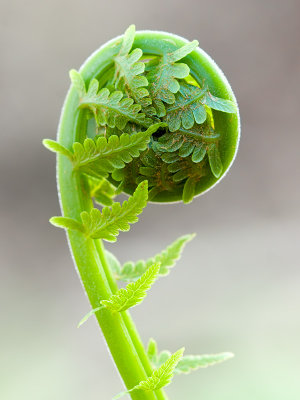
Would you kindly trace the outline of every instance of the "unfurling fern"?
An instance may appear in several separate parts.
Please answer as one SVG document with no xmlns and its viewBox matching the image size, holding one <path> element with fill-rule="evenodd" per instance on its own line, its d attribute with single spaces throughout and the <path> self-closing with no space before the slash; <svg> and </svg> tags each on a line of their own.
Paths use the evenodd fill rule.
<svg viewBox="0 0 300 400">
<path fill-rule="evenodd" d="M 187 203 L 218 181 L 226 171 L 236 150 L 236 138 L 232 138 L 232 143 L 229 147 L 224 141 L 228 141 L 228 134 L 221 129 L 219 124 L 220 114 L 228 115 L 228 118 L 236 119 L 237 107 L 231 99 L 216 97 L 208 81 L 203 78 L 201 82 L 194 79 L 188 60 L 192 58 L 199 42 L 195 41 L 177 47 L 172 41 L 162 40 L 158 54 L 143 54 L 143 49 L 134 46 L 135 28 L 132 24 L 126 31 L 123 39 L 116 48 L 116 53 L 112 60 L 114 66 L 106 79 L 101 77 L 100 82 L 95 78 L 90 80 L 87 88 L 82 74 L 74 70 L 70 72 L 71 81 L 78 94 L 78 109 L 89 109 L 88 117 L 93 116 L 97 129 L 94 134 L 95 138 L 88 138 L 81 142 L 73 144 L 73 150 L 53 145 L 52 150 L 58 151 L 71 159 L 74 169 L 98 179 L 105 178 L 128 194 L 132 194 L 139 183 L 146 178 L 149 183 L 149 200 L 160 202 L 182 200 Z M 179 160 L 180 157 L 187 159 L 182 163 L 184 171 L 174 177 L 167 164 Z M 153 151 L 151 167 L 144 162 Z M 198 164 L 195 168 L 190 165 L 190 160 Z M 214 112 L 217 116 L 216 127 Z M 171 156 L 165 153 L 176 153 Z"/>
<path fill-rule="evenodd" d="M 79 72 L 72 70 L 70 74 L 72 85 L 64 106 L 57 141 L 46 139 L 43 144 L 50 150 L 58 154 L 57 174 L 62 216 L 50 218 L 52 224 L 66 230 L 76 266 L 91 305 L 91 311 L 80 321 L 80 326 L 92 315 L 96 316 L 114 360 L 128 390 L 114 398 L 127 394 L 137 400 L 167 400 L 163 388 L 169 384 L 175 374 L 185 373 L 223 361 L 231 357 L 231 353 L 183 357 L 183 348 L 172 354 L 168 350 L 158 353 L 156 342 L 151 339 L 146 352 L 128 310 L 141 303 L 158 277 L 167 275 L 180 257 L 184 247 L 195 235 L 183 235 L 158 254 L 148 259 L 121 264 L 115 256 L 104 248 L 103 240 L 115 242 L 120 232 L 128 231 L 150 200 L 155 202 L 192 201 L 195 196 L 203 193 L 216 184 L 229 168 L 236 153 L 239 136 L 239 120 L 237 106 L 229 84 L 208 56 L 197 48 L 198 41 L 188 42 L 177 36 L 161 32 L 136 32 L 133 24 L 126 31 L 124 35 L 106 44 L 85 63 Z M 114 200 L 122 192 L 131 196 L 120 204 Z M 126 282 L 127 286 L 118 288 L 118 281 Z M 94 202 L 99 204 L 100 208 L 94 208 Z"/>
</svg>

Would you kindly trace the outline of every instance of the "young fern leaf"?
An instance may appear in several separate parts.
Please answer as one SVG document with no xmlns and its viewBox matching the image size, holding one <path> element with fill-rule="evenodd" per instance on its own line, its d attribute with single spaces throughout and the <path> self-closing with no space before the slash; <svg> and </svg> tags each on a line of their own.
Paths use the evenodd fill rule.
<svg viewBox="0 0 300 400">
<path fill-rule="evenodd" d="M 181 126 L 185 129 L 190 129 L 193 127 L 194 123 L 201 124 L 206 120 L 207 114 L 205 107 L 205 105 L 214 109 L 228 113 L 236 113 L 236 107 L 232 101 L 216 97 L 211 95 L 207 88 L 202 89 L 196 86 L 185 83 L 181 83 L 179 91 L 176 95 L 176 102 L 167 108 L 167 114 L 165 118 L 171 132 L 179 130 Z"/>
<path fill-rule="evenodd" d="M 168 124 L 170 132 L 174 132 L 178 130 L 181 126 L 186 129 L 192 128 L 195 122 L 201 125 L 206 119 L 206 111 L 204 105 L 202 104 L 202 100 L 205 94 L 206 89 L 200 89 L 199 87 L 191 85 L 185 83 L 181 83 L 179 91 L 176 95 L 176 102 L 167 108 L 167 113 L 165 119 Z"/>
<path fill-rule="evenodd" d="M 180 89 L 180 85 L 177 79 L 181 79 L 185 78 L 189 75 L 190 69 L 186 64 L 177 62 L 193 51 L 198 45 L 198 41 L 195 40 L 172 52 L 164 50 L 158 64 L 151 68 L 147 75 L 147 78 L 149 82 L 149 87 L 148 89 L 153 102 L 153 104 L 157 111 L 157 117 L 163 117 L 166 113 L 165 105 L 163 103 L 171 104 L 175 103 L 175 98 L 174 94 Z"/>
<path fill-rule="evenodd" d="M 136 189 L 132 196 L 121 204 L 119 203 L 113 203 L 112 207 L 104 207 L 101 211 L 95 208 L 93 208 L 90 212 L 84 211 L 80 214 L 81 216 L 82 223 L 79 222 L 70 218 L 60 217 L 51 217 L 50 222 L 55 226 L 66 229 L 76 230 L 84 233 L 88 237 L 95 239 L 103 239 L 108 241 L 115 242 L 120 230 L 121 231 L 128 231 L 130 228 L 130 224 L 134 223 L 138 221 L 137 215 L 139 215 L 147 204 L 148 192 L 148 186 L 147 181 L 143 181 Z"/>
<path fill-rule="evenodd" d="M 223 362 L 235 356 L 229 352 L 224 352 L 222 353 L 206 355 L 188 355 L 181 358 L 174 370 L 175 374 L 189 373 L 194 371 L 200 368 L 206 368 L 215 364 Z M 171 354 L 170 352 L 166 350 L 158 353 L 156 341 L 151 338 L 148 343 L 147 354 L 151 363 L 154 368 L 158 368 L 166 362 L 169 358 Z"/>
<path fill-rule="evenodd" d="M 142 57 L 143 53 L 141 49 L 137 48 L 135 49 L 129 54 L 134 40 L 135 32 L 135 26 L 131 25 L 125 32 L 119 53 L 115 58 L 115 65 L 116 65 L 114 81 L 117 88 L 121 82 L 129 97 L 130 97 L 144 108 L 150 106 L 152 102 L 148 90 L 144 87 L 148 86 L 148 81 L 146 77 L 142 75 L 145 69 L 145 63 L 137 61 Z"/>
<path fill-rule="evenodd" d="M 126 311 L 126 310 L 135 306 L 142 302 L 146 296 L 147 292 L 151 287 L 155 281 L 158 275 L 159 271 L 160 264 L 156 263 L 151 266 L 136 282 L 128 284 L 125 288 L 120 289 L 117 293 L 113 295 L 107 300 L 102 300 L 99 307 L 93 309 L 82 318 L 78 325 L 78 328 L 89 319 L 93 315 L 102 309 L 105 308 L 109 309 L 113 313 Z"/>
<path fill-rule="evenodd" d="M 134 223 L 138 221 L 137 215 L 139 215 L 147 204 L 148 192 L 148 186 L 147 181 L 143 181 L 136 189 L 132 196 L 121 204 L 117 202 L 114 203 L 111 208 L 105 207 L 101 211 L 95 208 L 90 211 L 90 213 L 83 211 L 81 215 L 82 222 L 86 235 L 95 239 L 103 239 L 108 241 L 115 242 L 120 230 L 121 231 L 128 231 L 130 228 L 130 224 Z"/>
<path fill-rule="evenodd" d="M 154 263 L 135 283 L 130 283 L 124 288 L 120 289 L 117 293 L 113 295 L 107 300 L 102 300 L 100 303 L 113 312 L 121 312 L 126 310 L 140 303 L 145 297 L 147 292 L 155 281 L 159 273 L 160 263 Z"/>
<path fill-rule="evenodd" d="M 205 123 L 201 125 L 196 124 L 189 130 L 181 128 L 176 132 L 172 133 L 167 133 L 159 138 L 158 150 L 161 152 L 173 153 L 178 151 L 178 156 L 185 158 L 186 157 L 191 156 L 192 161 L 196 163 L 201 162 L 205 155 L 207 147 L 209 144 L 217 142 L 220 137 L 218 133 L 214 132 L 212 128 Z M 178 160 L 175 157 L 162 155 L 163 162 L 172 163 Z M 203 147 L 204 153 L 200 151 L 199 147 Z M 197 152 L 194 151 L 198 148 Z"/>
<path fill-rule="evenodd" d="M 116 400 L 123 396 L 136 390 L 141 390 L 146 392 L 153 391 L 160 389 L 170 384 L 172 379 L 174 375 L 174 371 L 176 367 L 183 355 L 184 349 L 183 347 L 169 357 L 159 368 L 154 371 L 150 377 L 145 380 L 141 382 L 129 391 L 123 392 L 113 398 L 113 400 Z"/>
<path fill-rule="evenodd" d="M 166 386 L 171 383 L 174 373 L 175 368 L 180 361 L 182 357 L 184 352 L 184 348 L 181 348 L 176 352 L 172 355 L 171 355 L 169 359 L 156 370 L 153 373 L 148 379 L 139 383 L 135 388 L 146 391 L 153 391 L 161 388 Z"/>
<path fill-rule="evenodd" d="M 120 137 L 116 135 L 112 135 L 107 139 L 102 136 L 94 140 L 88 138 L 82 143 L 77 142 L 73 143 L 73 153 L 63 146 L 52 140 L 47 139 L 43 141 L 44 146 L 50 150 L 67 156 L 73 164 L 73 168 L 93 177 L 102 179 L 115 170 L 124 168 L 125 164 L 131 162 L 133 158 L 138 157 L 142 151 L 146 149 L 152 134 L 162 127 L 166 126 L 165 122 L 151 125 L 145 132 L 138 132 L 131 134 L 123 133 Z"/>
<path fill-rule="evenodd" d="M 131 262 L 126 262 L 121 268 L 119 263 L 118 265 L 112 258 L 109 262 L 111 268 L 115 274 L 116 278 L 122 281 L 134 281 L 140 277 L 153 263 L 160 263 L 159 275 L 162 276 L 166 275 L 170 272 L 170 268 L 172 268 L 180 257 L 185 246 L 185 245 L 195 237 L 195 234 L 189 234 L 180 237 L 160 253 L 153 257 L 145 261 L 144 260 L 140 260 L 135 263 Z"/>
<path fill-rule="evenodd" d="M 191 170 L 194 170 L 197 177 L 197 169 L 193 168 L 192 162 L 197 164 L 203 161 L 206 154 L 208 155 L 208 159 L 211 171 L 216 178 L 220 177 L 223 171 L 223 167 L 220 154 L 218 148 L 218 144 L 219 134 L 215 133 L 211 128 L 196 124 L 191 129 L 187 130 L 182 128 L 176 132 L 172 133 L 167 133 L 159 139 L 159 150 L 166 153 L 161 155 L 161 157 L 164 162 L 169 164 L 168 170 L 171 172 L 176 173 L 173 178 L 177 182 L 186 178 L 194 178 Z M 188 199 L 195 188 L 187 188 L 186 195 Z M 197 182 L 193 179 L 190 181 L 193 185 Z"/>
<path fill-rule="evenodd" d="M 107 125 L 112 128 L 116 127 L 121 130 L 123 130 L 129 121 L 143 127 L 147 128 L 153 124 L 152 119 L 145 116 L 145 114 L 141 112 L 141 104 L 134 104 L 134 100 L 130 98 L 123 98 L 124 94 L 120 91 L 115 91 L 111 93 L 108 88 L 103 88 L 98 91 L 99 87 L 99 82 L 94 78 L 90 83 L 88 89 L 85 93 L 82 93 L 82 89 L 85 85 L 82 77 L 79 72 L 71 69 L 70 76 L 73 85 L 77 88 L 80 99 L 79 102 L 79 108 L 87 108 L 92 112 L 98 125 L 104 126 Z"/>
<path fill-rule="evenodd" d="M 173 181 L 171 175 L 168 170 L 168 164 L 164 163 L 161 158 L 160 154 L 156 154 L 152 148 L 156 147 L 158 142 L 155 142 L 151 140 L 150 145 L 152 147 L 141 155 L 140 160 L 142 164 L 138 170 L 139 174 L 136 178 L 137 183 L 147 178 L 150 190 L 149 191 L 149 200 L 151 200 L 159 193 L 164 190 L 171 191 L 175 189 L 176 185 Z"/>
<path fill-rule="evenodd" d="M 174 371 L 175 374 L 180 374 L 184 373 L 186 374 L 194 371 L 200 368 L 206 368 L 225 361 L 230 359 L 230 358 L 234 357 L 234 354 L 229 352 L 224 352 L 224 353 L 205 355 L 189 355 L 182 358 Z"/>
<path fill-rule="evenodd" d="M 94 140 L 87 138 L 82 144 L 77 142 L 73 144 L 73 150 L 72 161 L 75 170 L 79 170 L 91 176 L 98 177 L 104 176 L 105 177 L 115 169 L 120 169 L 124 168 L 125 164 L 131 162 L 133 158 L 135 158 L 139 156 L 141 152 L 145 150 L 152 134 L 162 126 L 164 126 L 163 122 L 151 125 L 146 131 L 131 134 L 123 133 L 120 137 L 116 135 L 112 135 L 107 139 L 102 136 Z"/>
</svg>

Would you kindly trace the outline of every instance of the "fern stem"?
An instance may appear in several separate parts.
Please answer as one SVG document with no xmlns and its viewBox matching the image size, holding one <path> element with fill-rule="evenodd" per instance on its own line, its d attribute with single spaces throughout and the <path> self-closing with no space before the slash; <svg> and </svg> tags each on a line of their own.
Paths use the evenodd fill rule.
<svg viewBox="0 0 300 400">
<path fill-rule="evenodd" d="M 122 318 L 130 336 L 133 344 L 137 352 L 141 362 L 148 376 L 152 375 L 153 369 L 150 362 L 139 334 L 137 330 L 134 322 L 129 312 L 127 311 L 121 313 Z M 106 275 L 107 280 L 110 286 L 112 293 L 117 292 L 118 288 L 117 284 L 109 268 L 105 255 L 104 245 L 102 240 L 96 240 L 95 242 L 98 253 L 104 270 Z M 167 398 L 162 388 L 155 392 L 157 400 L 166 400 Z"/>
</svg>

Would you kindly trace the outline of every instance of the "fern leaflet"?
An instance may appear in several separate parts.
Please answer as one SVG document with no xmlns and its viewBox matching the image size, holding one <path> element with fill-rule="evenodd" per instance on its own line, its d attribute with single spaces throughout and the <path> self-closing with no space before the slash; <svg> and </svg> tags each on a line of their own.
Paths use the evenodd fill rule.
<svg viewBox="0 0 300 400">
<path fill-rule="evenodd" d="M 235 104 L 230 100 L 228 100 L 220 98 L 214 96 L 207 90 L 204 97 L 203 102 L 204 104 L 213 109 L 227 113 L 236 113 L 237 110 Z"/>
<path fill-rule="evenodd" d="M 117 293 L 113 295 L 107 300 L 102 300 L 100 303 L 113 312 L 121 312 L 126 310 L 140 303 L 145 297 L 148 290 L 149 290 L 156 279 L 159 273 L 160 263 L 154 263 L 135 283 L 130 283 L 124 288 L 120 289 Z"/>
<path fill-rule="evenodd" d="M 130 224 L 134 223 L 138 221 L 137 215 L 139 215 L 147 204 L 148 192 L 148 187 L 147 180 L 139 184 L 132 196 L 121 204 L 117 202 L 112 205 L 112 207 L 104 207 L 101 212 L 99 209 L 93 208 L 90 212 L 84 211 L 80 214 L 81 216 L 82 223 L 79 222 L 70 218 L 60 217 L 51 217 L 50 222 L 55 226 L 67 229 L 76 230 L 84 233 L 88 237 L 95 239 L 103 239 L 108 241 L 115 242 L 120 230 L 121 231 L 128 231 L 130 228 Z"/>
<path fill-rule="evenodd" d="M 83 79 L 78 71 L 71 70 L 70 75 L 73 84 L 79 91 L 80 100 L 79 104 L 79 108 L 87 108 L 92 112 L 98 125 L 102 126 L 107 125 L 112 128 L 116 127 L 121 130 L 123 130 L 129 121 L 143 127 L 147 128 L 153 124 L 151 118 L 146 117 L 144 113 L 141 113 L 141 104 L 134 104 L 134 100 L 130 98 L 123 98 L 123 93 L 120 91 L 115 91 L 111 93 L 108 88 L 103 88 L 98 91 L 99 87 L 99 82 L 95 79 L 92 80 L 89 85 L 88 90 L 82 93 L 82 88 L 85 87 Z"/>
<path fill-rule="evenodd" d="M 206 148 L 208 144 L 216 142 L 219 139 L 220 135 L 212 130 L 213 129 L 205 124 L 200 125 L 195 124 L 192 129 L 188 130 L 182 128 L 176 132 L 172 133 L 167 133 L 159 138 L 158 150 L 162 152 L 167 152 L 172 153 L 179 150 L 178 155 L 181 157 L 186 157 L 191 156 L 194 162 L 199 162 L 204 158 L 199 158 L 199 155 L 194 155 L 194 151 L 197 147 L 204 146 Z M 163 157 L 163 161 L 169 163 L 168 159 Z M 169 161 L 173 162 L 174 160 Z"/>
<path fill-rule="evenodd" d="M 78 326 L 79 327 L 89 319 L 93 315 L 104 308 L 108 309 L 113 313 L 126 311 L 128 309 L 135 306 L 140 303 L 146 296 L 146 292 L 150 289 L 152 285 L 155 281 L 158 275 L 159 271 L 160 264 L 156 263 L 151 266 L 136 282 L 128 284 L 125 288 L 120 289 L 117 293 L 113 295 L 107 300 L 102 300 L 99 307 L 93 309 L 85 315 L 79 323 Z"/>
<path fill-rule="evenodd" d="M 185 129 L 190 129 L 193 127 L 194 123 L 201 124 L 206 120 L 207 114 L 205 105 L 214 109 L 217 110 L 229 113 L 236 113 L 236 107 L 232 101 L 216 97 L 209 92 L 207 88 L 202 89 L 196 86 L 185 83 L 181 83 L 179 91 L 176 95 L 176 102 L 167 108 L 167 114 L 165 118 L 171 132 L 179 130 L 181 126 Z"/>
<path fill-rule="evenodd" d="M 115 259 L 111 258 L 111 255 L 108 256 L 110 265 L 117 279 L 124 281 L 134 281 L 140 277 L 149 267 L 155 263 L 160 263 L 159 275 L 163 276 L 169 274 L 169 269 L 173 267 L 178 259 L 179 259 L 186 244 L 195 237 L 195 234 L 189 234 L 183 236 L 179 238 L 171 244 L 164 250 L 160 253 L 153 257 L 145 261 L 144 260 L 140 260 L 135 263 L 131 262 L 127 262 L 121 267 L 119 263 L 116 263 Z"/>
<path fill-rule="evenodd" d="M 193 41 L 188 43 L 182 47 L 172 52 L 169 52 L 163 49 L 163 53 L 157 64 L 152 67 L 147 74 L 147 78 L 149 82 L 149 92 L 153 102 L 154 107 L 156 108 L 158 117 L 162 117 L 167 113 L 163 103 L 172 104 L 175 102 L 175 98 L 174 94 L 177 93 L 180 88 L 178 80 L 186 77 L 189 75 L 190 69 L 185 63 L 176 63 L 194 50 L 198 45 L 198 41 Z"/>
<path fill-rule="evenodd" d="M 184 163 L 193 169 L 192 165 L 189 161 L 196 163 L 202 162 L 207 153 L 210 167 L 213 174 L 216 178 L 219 178 L 223 171 L 223 167 L 220 154 L 218 148 L 218 141 L 219 135 L 212 130 L 213 129 L 205 126 L 196 124 L 191 130 L 180 129 L 179 131 L 172 133 L 167 133 L 159 139 L 159 145 L 158 149 L 163 152 L 172 153 L 176 152 L 176 155 L 162 154 L 161 157 L 163 161 L 170 164 L 168 168 L 170 172 L 179 172 L 178 176 L 174 177 L 175 181 L 179 181 L 183 179 L 176 179 L 186 174 L 185 178 L 192 177 L 192 174 L 183 171 Z"/>
<path fill-rule="evenodd" d="M 136 183 L 140 182 L 145 179 L 147 179 L 150 190 L 149 191 L 149 200 L 152 200 L 156 195 L 162 191 L 171 191 L 176 189 L 176 185 L 172 179 L 172 175 L 168 172 L 168 164 L 164 163 L 161 158 L 159 153 L 154 153 L 153 148 L 157 146 L 157 142 L 151 141 L 151 148 L 147 151 L 142 154 L 140 158 L 142 164 L 138 170 L 139 174 L 136 178 Z"/>
<path fill-rule="evenodd" d="M 205 368 L 225 361 L 235 356 L 229 352 L 224 352 L 224 353 L 205 355 L 189 355 L 182 358 L 173 372 L 177 374 L 185 373 L 189 373 L 200 368 Z"/>
<path fill-rule="evenodd" d="M 174 370 L 175 374 L 189 373 L 200 368 L 205 368 L 227 360 L 235 356 L 229 352 L 224 352 L 222 353 L 206 355 L 188 355 L 181 358 Z M 157 349 L 157 345 L 154 339 L 150 339 L 148 343 L 147 354 L 151 363 L 154 368 L 158 368 L 166 362 L 169 358 L 171 354 L 170 352 L 166 350 L 158 353 Z"/>
<path fill-rule="evenodd" d="M 131 134 L 123 133 L 120 137 L 116 135 L 112 135 L 107 139 L 102 136 L 94 140 L 87 138 L 82 144 L 77 142 L 73 144 L 73 150 L 72 160 L 74 168 L 94 177 L 105 177 L 115 169 L 119 169 L 124 168 L 125 164 L 131 162 L 133 158 L 135 158 L 139 156 L 141 152 L 145 150 L 152 134 L 163 125 L 163 123 L 159 123 L 153 125 L 143 132 L 139 132 Z"/>
<path fill-rule="evenodd" d="M 84 230 L 89 237 L 96 239 L 103 239 L 114 242 L 120 231 L 128 231 L 130 228 L 130 224 L 134 223 L 138 221 L 137 215 L 139 215 L 147 204 L 148 192 L 148 188 L 147 181 L 143 181 L 136 189 L 133 195 L 127 200 L 126 200 L 121 204 L 117 202 L 114 203 L 111 208 L 105 207 L 101 211 L 95 208 L 90 211 L 90 213 L 83 211 L 81 214 L 82 223 L 84 227 Z"/>
<path fill-rule="evenodd" d="M 195 122 L 201 125 L 206 119 L 206 110 L 201 101 L 206 91 L 196 86 L 190 85 L 185 83 L 181 83 L 179 91 L 176 95 L 176 102 L 167 108 L 166 121 L 168 124 L 170 132 L 175 132 L 182 126 L 186 129 L 192 128 Z"/>
<path fill-rule="evenodd" d="M 116 88 L 123 82 L 123 87 L 126 91 L 129 97 L 133 98 L 135 102 L 139 104 L 144 108 L 150 106 L 152 102 L 148 90 L 144 87 L 148 86 L 148 81 L 146 77 L 142 75 L 145 69 L 145 64 L 139 61 L 143 54 L 142 50 L 138 48 L 134 49 L 129 55 L 134 40 L 135 32 L 135 26 L 131 25 L 125 32 L 119 53 L 115 58 L 115 63 L 116 67 L 115 74 Z"/>
</svg>

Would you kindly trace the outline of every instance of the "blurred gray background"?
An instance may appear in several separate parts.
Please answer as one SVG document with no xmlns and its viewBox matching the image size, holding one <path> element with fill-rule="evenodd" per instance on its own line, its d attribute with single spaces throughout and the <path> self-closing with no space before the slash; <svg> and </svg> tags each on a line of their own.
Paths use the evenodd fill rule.
<svg viewBox="0 0 300 400">
<path fill-rule="evenodd" d="M 1 0 L 0 29 L 1 146 L 0 151 L 1 181 L 1 256 L 0 305 L 1 310 L 0 373 L 0 398 L 4 400 L 108 400 L 121 390 L 122 386 L 95 321 L 91 320 L 80 329 L 76 329 L 77 322 L 90 309 L 69 255 L 64 232 L 51 227 L 47 219 L 60 213 L 56 192 L 54 156 L 41 147 L 42 138 L 55 138 L 60 111 L 69 84 L 68 69 L 79 67 L 89 54 L 109 39 L 124 32 L 128 24 L 135 23 L 138 29 L 156 29 L 174 32 L 191 40 L 198 39 L 202 48 L 210 54 L 221 67 L 232 85 L 240 106 L 242 122 L 242 137 L 239 154 L 229 175 L 215 189 L 186 207 L 180 204 L 167 206 L 149 205 L 136 226 L 128 233 L 120 235 L 118 244 L 108 246 L 123 261 L 151 256 L 183 233 L 197 232 L 197 237 L 186 249 L 183 257 L 171 274 L 157 283 L 143 304 L 132 312 L 145 343 L 152 336 L 157 339 L 160 349 L 169 348 L 172 352 L 185 344 L 186 354 L 231 351 L 237 356 L 224 364 L 176 378 L 168 390 L 171 400 L 296 400 L 300 398 L 299 361 L 300 314 L 299 227 L 299 133 L 300 1 L 191 1 L 151 0 L 71 1 Z"/>
</svg>

